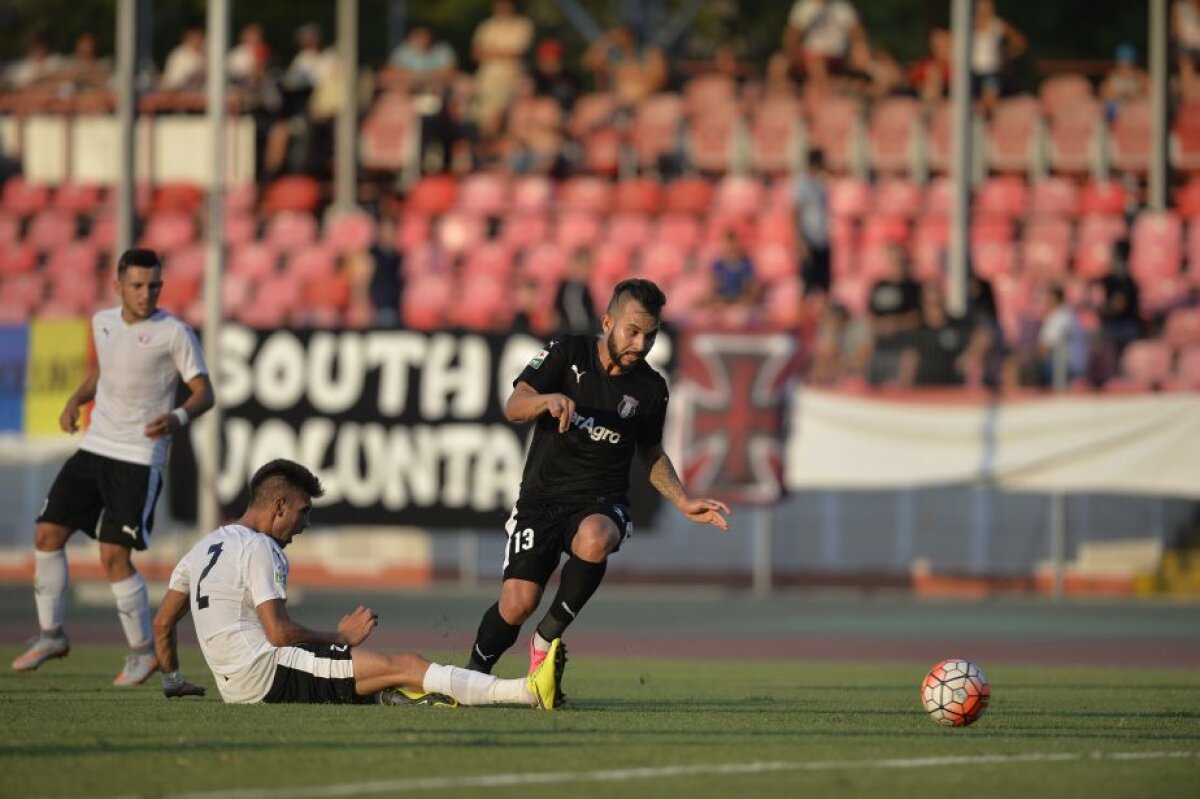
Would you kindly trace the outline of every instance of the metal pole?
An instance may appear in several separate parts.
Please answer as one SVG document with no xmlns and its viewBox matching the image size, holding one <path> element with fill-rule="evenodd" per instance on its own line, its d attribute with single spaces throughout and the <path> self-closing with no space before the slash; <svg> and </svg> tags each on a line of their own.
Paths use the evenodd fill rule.
<svg viewBox="0 0 1200 799">
<path fill-rule="evenodd" d="M 1050 553 L 1052 564 L 1052 595 L 1055 600 L 1062 600 L 1065 591 L 1066 555 L 1066 513 L 1065 494 L 1060 490 L 1056 490 L 1051 493 L 1049 526 L 1050 530 Z M 1053 388 L 1056 394 L 1065 390 L 1067 382 L 1067 355 L 1068 341 L 1065 336 L 1054 348 L 1052 355 Z"/>
<path fill-rule="evenodd" d="M 359 13 L 358 0 L 337 0 L 337 49 L 342 71 L 344 102 L 337 115 L 335 131 L 334 206 L 340 210 L 349 210 L 355 207 L 357 178 L 356 143 L 357 130 L 358 30 Z"/>
<path fill-rule="evenodd" d="M 752 570 L 752 589 L 755 596 L 764 597 L 771 593 L 773 573 L 773 539 L 774 505 L 762 504 L 755 509 L 755 523 L 752 548 L 753 565 Z"/>
<path fill-rule="evenodd" d="M 947 295 L 947 309 L 953 316 L 962 316 L 966 310 L 968 267 L 968 233 L 970 206 L 971 176 L 972 102 L 970 92 L 970 58 L 972 34 L 973 7 L 972 0 L 952 0 L 953 69 L 951 85 L 952 119 L 952 162 L 950 174 L 952 182 L 952 197 Z"/>
<path fill-rule="evenodd" d="M 134 218 L 136 213 L 134 187 L 134 144 L 137 96 L 135 84 L 135 70 L 137 58 L 137 0 L 119 0 L 116 11 L 116 48 L 115 83 L 117 96 L 116 115 L 118 128 L 116 225 L 115 242 L 117 256 L 131 247 L 134 239 Z"/>
<path fill-rule="evenodd" d="M 1151 210 L 1163 211 L 1167 204 L 1167 189 L 1169 182 L 1167 151 L 1167 84 L 1168 80 L 1167 37 L 1167 0 L 1149 0 L 1149 44 L 1148 51 L 1150 76 L 1151 126 L 1151 157 L 1148 180 L 1148 205 Z"/>
<path fill-rule="evenodd" d="M 207 17 L 207 117 L 211 159 L 207 211 L 203 347 L 209 364 L 219 364 L 219 345 L 221 318 L 221 291 L 224 255 L 222 241 L 225 182 L 227 129 L 226 98 L 226 54 L 229 37 L 229 0 L 208 0 Z M 218 503 L 216 493 L 220 442 L 221 412 L 219 404 L 199 421 L 197 456 L 197 521 L 201 534 L 213 529 L 218 525 Z M 217 369 L 209 370 L 215 383 Z"/>
</svg>

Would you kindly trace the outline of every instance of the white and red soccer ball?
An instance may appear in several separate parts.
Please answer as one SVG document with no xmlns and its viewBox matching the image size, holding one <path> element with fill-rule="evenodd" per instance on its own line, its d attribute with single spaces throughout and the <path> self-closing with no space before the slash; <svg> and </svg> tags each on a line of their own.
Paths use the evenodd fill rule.
<svg viewBox="0 0 1200 799">
<path fill-rule="evenodd" d="M 982 670 L 972 661 L 960 658 L 950 658 L 937 663 L 928 673 L 921 686 L 921 700 L 926 711 L 935 722 L 947 726 L 960 727 L 972 724 L 985 712 L 990 699 L 990 686 Z"/>
</svg>

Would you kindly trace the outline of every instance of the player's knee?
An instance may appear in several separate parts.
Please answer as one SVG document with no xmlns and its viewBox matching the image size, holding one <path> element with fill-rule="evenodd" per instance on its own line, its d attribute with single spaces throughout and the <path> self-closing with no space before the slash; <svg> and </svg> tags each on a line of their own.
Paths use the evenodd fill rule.
<svg viewBox="0 0 1200 799">
<path fill-rule="evenodd" d="M 499 602 L 499 611 L 504 620 L 510 624 L 519 625 L 524 623 L 536 608 L 541 596 L 537 591 L 504 591 Z"/>
<path fill-rule="evenodd" d="M 123 547 L 115 546 L 101 546 L 101 562 L 106 575 L 110 581 L 122 580 L 132 576 L 135 572 L 131 558 L 131 551 Z"/>
<path fill-rule="evenodd" d="M 40 551 L 50 552 L 63 549 L 66 543 L 71 531 L 60 525 L 45 523 L 38 523 L 35 528 L 35 548 Z"/>
<path fill-rule="evenodd" d="M 619 536 L 612 522 L 604 518 L 604 523 L 584 523 L 577 532 L 572 543 L 572 551 L 577 557 L 590 562 L 599 562 L 605 559 L 610 553 L 614 551 L 619 543 Z"/>
</svg>

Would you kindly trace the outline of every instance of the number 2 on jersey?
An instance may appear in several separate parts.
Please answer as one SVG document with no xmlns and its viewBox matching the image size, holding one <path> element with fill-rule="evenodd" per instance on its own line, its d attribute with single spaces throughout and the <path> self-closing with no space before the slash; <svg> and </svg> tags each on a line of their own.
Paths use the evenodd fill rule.
<svg viewBox="0 0 1200 799">
<path fill-rule="evenodd" d="M 196 601 L 198 609 L 206 609 L 209 605 L 209 596 L 200 594 L 202 582 L 209 573 L 222 553 L 222 543 L 216 543 L 209 547 L 207 551 L 211 556 L 210 560 L 202 571 L 197 581 L 196 588 Z"/>
</svg>

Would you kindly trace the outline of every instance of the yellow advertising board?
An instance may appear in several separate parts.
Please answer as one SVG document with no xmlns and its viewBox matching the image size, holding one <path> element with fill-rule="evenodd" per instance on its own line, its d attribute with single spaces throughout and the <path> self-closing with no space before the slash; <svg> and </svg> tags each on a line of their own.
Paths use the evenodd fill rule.
<svg viewBox="0 0 1200 799">
<path fill-rule="evenodd" d="M 89 324 L 87 319 L 35 320 L 29 325 L 29 355 L 27 363 L 26 398 L 24 406 L 24 429 L 27 437 L 66 436 L 59 428 L 58 419 L 68 399 L 86 377 L 89 361 Z"/>
</svg>

